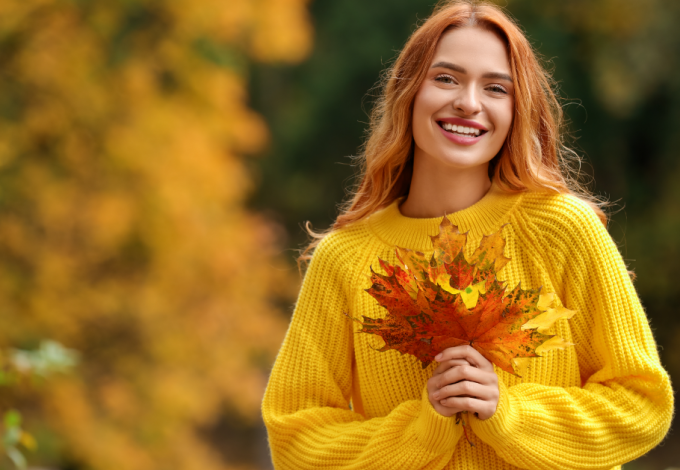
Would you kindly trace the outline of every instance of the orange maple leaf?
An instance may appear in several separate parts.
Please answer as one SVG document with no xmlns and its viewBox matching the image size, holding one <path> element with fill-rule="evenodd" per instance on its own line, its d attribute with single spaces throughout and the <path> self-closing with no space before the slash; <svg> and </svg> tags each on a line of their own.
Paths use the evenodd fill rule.
<svg viewBox="0 0 680 470">
<path fill-rule="evenodd" d="M 396 252 L 400 264 L 392 265 L 379 259 L 385 275 L 371 271 L 372 286 L 366 291 L 389 311 L 385 318 L 370 318 L 363 315 L 363 320 L 353 319 L 362 325 L 361 332 L 373 334 L 381 337 L 385 344 L 379 351 L 394 349 L 414 356 L 422 362 L 423 368 L 427 367 L 438 353 L 447 348 L 462 345 L 471 345 L 488 360 L 506 372 L 517 375 L 518 364 L 525 358 L 539 357 L 536 350 L 545 344 L 545 350 L 562 348 L 570 344 L 563 341 L 549 341 L 555 336 L 543 333 L 558 319 L 571 317 L 575 312 L 559 307 L 546 312 L 554 296 L 540 296 L 540 289 L 524 290 L 519 286 L 507 293 L 505 283 L 497 280 L 497 272 L 511 260 L 503 255 L 505 245 L 501 230 L 484 238 L 469 260 L 464 253 L 468 234 L 462 234 L 445 216 L 440 226 L 440 233 L 432 238 L 434 251 L 429 260 L 421 253 L 397 247 Z"/>
</svg>

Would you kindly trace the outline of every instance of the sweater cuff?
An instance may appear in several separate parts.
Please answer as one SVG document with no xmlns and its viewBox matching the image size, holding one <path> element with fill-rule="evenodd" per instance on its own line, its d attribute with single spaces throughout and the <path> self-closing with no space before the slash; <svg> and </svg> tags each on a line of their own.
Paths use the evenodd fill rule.
<svg viewBox="0 0 680 470">
<path fill-rule="evenodd" d="M 517 435 L 522 426 L 521 420 L 519 403 L 509 394 L 508 387 L 499 379 L 499 399 L 496 411 L 490 418 L 484 420 L 474 417 L 470 420 L 471 427 L 476 435 L 485 443 L 495 448 L 505 445 L 512 441 L 513 436 Z"/>
<path fill-rule="evenodd" d="M 422 396 L 421 410 L 413 424 L 416 438 L 421 445 L 428 451 L 434 454 L 440 454 L 449 451 L 453 451 L 462 434 L 462 426 L 455 426 L 455 419 L 451 417 L 445 417 L 438 413 L 429 401 L 427 388 L 425 385 Z"/>
</svg>

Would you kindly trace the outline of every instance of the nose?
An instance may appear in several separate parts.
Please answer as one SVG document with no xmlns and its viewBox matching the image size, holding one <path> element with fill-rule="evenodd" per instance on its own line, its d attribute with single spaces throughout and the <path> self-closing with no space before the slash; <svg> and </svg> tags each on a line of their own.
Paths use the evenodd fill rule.
<svg viewBox="0 0 680 470">
<path fill-rule="evenodd" d="M 466 115 L 475 115 L 481 111 L 481 105 L 479 92 L 475 86 L 469 86 L 462 87 L 453 99 L 452 104 L 455 109 Z"/>
</svg>

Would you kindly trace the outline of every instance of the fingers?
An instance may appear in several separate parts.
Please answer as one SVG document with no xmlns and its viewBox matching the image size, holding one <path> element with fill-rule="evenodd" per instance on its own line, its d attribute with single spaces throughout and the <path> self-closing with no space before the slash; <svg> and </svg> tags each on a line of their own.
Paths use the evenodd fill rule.
<svg viewBox="0 0 680 470">
<path fill-rule="evenodd" d="M 435 357 L 435 360 L 441 363 L 447 361 L 455 359 L 463 359 L 475 367 L 485 370 L 493 370 L 493 365 L 476 350 L 471 345 L 462 345 L 464 346 L 459 346 L 448 348 L 443 351 Z"/>
<path fill-rule="evenodd" d="M 460 411 L 465 411 L 463 408 L 459 409 L 454 406 L 443 405 L 436 401 L 432 405 L 437 412 L 442 416 L 449 417 L 453 416 Z"/>
<path fill-rule="evenodd" d="M 434 375 L 427 382 L 428 393 L 432 395 L 434 399 L 441 399 L 449 396 L 462 395 L 469 395 L 481 398 L 490 398 L 492 393 L 483 391 L 483 387 L 498 390 L 498 377 L 494 371 L 485 371 L 467 364 L 452 367 L 442 373 Z"/>
<path fill-rule="evenodd" d="M 451 359 L 440 363 L 437 367 L 433 372 L 433 376 L 441 374 L 456 366 L 468 366 L 471 364 L 467 360 L 463 359 Z"/>
<path fill-rule="evenodd" d="M 469 381 L 460 381 L 460 382 L 447 385 L 434 392 L 433 393 L 433 398 L 440 400 L 440 403 L 446 405 L 445 400 L 451 397 L 471 397 L 483 400 L 489 400 L 495 398 L 497 394 L 492 387 L 478 383 Z"/>
<path fill-rule="evenodd" d="M 432 376 L 427 382 L 428 396 L 430 402 L 437 412 L 444 416 L 452 416 L 458 412 L 465 411 L 474 413 L 481 419 L 487 419 L 495 413 L 499 398 L 498 377 L 494 369 L 493 364 L 471 346 L 466 345 L 447 348 L 436 356 L 435 360 L 439 363 Z"/>
<path fill-rule="evenodd" d="M 445 417 L 451 417 L 455 415 L 460 411 L 465 411 L 463 410 L 459 410 L 452 407 L 444 406 L 438 403 L 439 402 L 434 402 L 433 405 L 434 409 L 441 415 Z"/>
<path fill-rule="evenodd" d="M 497 382 L 497 375 L 492 371 L 486 371 L 467 364 L 450 368 L 443 372 L 432 376 L 432 379 L 436 388 L 441 388 L 447 385 L 462 381 L 471 381 L 486 385 Z"/>
<path fill-rule="evenodd" d="M 470 413 L 475 413 L 480 420 L 488 419 L 495 413 L 497 405 L 497 401 L 482 400 L 471 397 L 450 397 L 440 402 L 447 408 L 455 411 L 450 416 L 459 411 L 467 411 Z M 445 410 L 446 413 L 449 410 Z"/>
<path fill-rule="evenodd" d="M 464 365 L 451 368 L 443 373 L 432 377 L 428 381 L 428 391 L 435 400 L 440 400 L 454 396 L 469 396 L 485 400 L 496 399 L 498 394 L 498 378 L 494 371 L 490 372 L 484 371 L 469 365 Z"/>
</svg>

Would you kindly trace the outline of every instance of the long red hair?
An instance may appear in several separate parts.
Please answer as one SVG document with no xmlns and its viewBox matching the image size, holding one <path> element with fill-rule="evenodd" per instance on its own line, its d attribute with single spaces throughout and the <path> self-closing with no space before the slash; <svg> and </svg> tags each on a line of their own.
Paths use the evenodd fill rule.
<svg viewBox="0 0 680 470">
<path fill-rule="evenodd" d="M 508 192 L 543 191 L 575 195 L 588 203 L 606 225 L 607 218 L 601 208 L 602 204 L 579 183 L 570 161 L 581 162 L 575 152 L 565 146 L 563 139 L 563 114 L 561 105 L 553 89 L 553 81 L 549 73 L 540 63 L 531 45 L 517 24 L 497 6 L 486 1 L 464 0 L 448 0 L 440 3 L 429 18 L 413 33 L 393 65 L 384 76 L 381 93 L 371 113 L 369 132 L 359 157 L 361 172 L 357 187 L 329 230 L 336 230 L 365 218 L 399 198 L 408 194 L 413 166 L 413 152 L 412 119 L 414 100 L 434 56 L 439 39 L 449 29 L 467 26 L 477 26 L 493 31 L 506 43 L 515 92 L 515 108 L 512 126 L 500 154 L 491 162 L 490 176 L 498 187 Z M 309 260 L 311 252 L 325 234 L 312 232 L 308 224 L 307 229 L 313 240 L 300 256 L 299 261 Z"/>
</svg>

